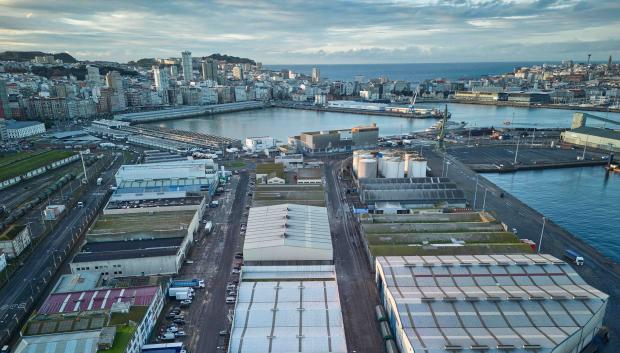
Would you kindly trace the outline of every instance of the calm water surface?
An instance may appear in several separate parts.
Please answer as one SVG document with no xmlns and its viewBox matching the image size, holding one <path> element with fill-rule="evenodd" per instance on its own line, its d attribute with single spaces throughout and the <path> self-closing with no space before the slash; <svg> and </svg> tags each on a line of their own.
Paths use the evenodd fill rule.
<svg viewBox="0 0 620 353">
<path fill-rule="evenodd" d="M 226 114 L 152 123 L 148 124 L 178 129 L 202 132 L 242 139 L 246 137 L 257 136 L 271 136 L 285 142 L 288 137 L 306 131 L 314 131 L 328 129 L 348 128 L 359 125 L 367 125 L 373 122 L 377 123 L 381 135 L 391 135 L 410 132 L 421 131 L 431 126 L 436 120 L 430 119 L 411 119 L 396 117 L 363 115 L 347 113 L 321 112 L 276 108 L 239 112 Z M 518 127 L 544 128 L 553 127 L 569 127 L 572 119 L 573 111 L 552 109 L 536 109 L 472 105 L 464 104 L 448 104 L 448 108 L 452 115 L 452 120 L 458 122 L 465 121 L 470 126 L 489 126 L 502 127 L 504 122 L 511 121 L 511 126 Z M 620 120 L 620 113 L 601 113 L 601 115 Z M 436 106 L 442 109 L 443 105 L 418 104 L 422 107 Z M 597 125 L 596 121 L 588 124 Z"/>
<path fill-rule="evenodd" d="M 618 204 L 620 197 L 620 174 L 611 174 L 606 178 L 604 167 L 592 167 L 561 169 L 554 169 L 538 171 L 521 171 L 510 174 L 484 174 L 485 177 L 512 194 L 528 205 L 551 219 L 575 235 L 581 238 L 615 261 L 620 263 L 620 208 Z"/>
</svg>

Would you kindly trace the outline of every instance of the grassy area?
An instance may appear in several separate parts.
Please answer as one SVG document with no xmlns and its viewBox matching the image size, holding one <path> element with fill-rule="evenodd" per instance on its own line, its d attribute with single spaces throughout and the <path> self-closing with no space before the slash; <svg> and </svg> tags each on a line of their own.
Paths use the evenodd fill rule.
<svg viewBox="0 0 620 353">
<path fill-rule="evenodd" d="M 31 151 L 27 152 L 22 152 L 11 154 L 10 154 L 0 157 L 0 167 L 3 167 L 11 164 L 23 159 L 25 159 L 36 154 L 35 152 L 29 152 Z"/>
<path fill-rule="evenodd" d="M 16 156 L 4 157 L 0 162 L 1 167 L 0 170 L 0 181 L 12 178 L 47 165 L 75 154 L 75 152 L 58 150 L 53 150 L 34 155 L 30 154 L 25 158 L 17 158 Z M 10 158 L 9 160 L 5 160 L 5 158 Z"/>
<path fill-rule="evenodd" d="M 450 243 L 452 238 L 461 240 L 465 240 L 467 244 L 490 243 L 501 243 L 505 244 L 516 243 L 519 241 L 514 234 L 507 232 L 491 232 L 489 233 L 466 233 L 462 234 L 448 233 L 401 233 L 379 234 L 368 234 L 366 237 L 369 244 L 376 245 L 418 244 L 420 244 L 424 241 L 428 241 L 432 243 Z"/>
<path fill-rule="evenodd" d="M 109 349 L 105 350 L 98 350 L 97 353 L 124 353 L 131 338 L 133 334 L 136 329 L 135 326 L 129 325 L 120 325 L 116 327 L 116 334 L 114 340 L 113 346 Z"/>
<path fill-rule="evenodd" d="M 470 244 L 460 247 L 444 247 L 434 248 L 418 246 L 388 245 L 370 245 L 370 250 L 373 256 L 414 256 L 437 255 L 458 255 L 491 254 L 503 254 L 526 253 L 533 253 L 529 245 L 520 243 L 506 244 L 484 243 L 486 244 Z"/>
<path fill-rule="evenodd" d="M 235 161 L 226 165 L 231 168 L 241 168 L 245 166 L 246 164 L 245 162 L 241 161 Z"/>
<path fill-rule="evenodd" d="M 4 241 L 7 240 L 12 240 L 26 227 L 22 225 L 17 225 L 13 224 L 8 228 L 1 234 L 0 235 L 0 240 Z"/>
<path fill-rule="evenodd" d="M 181 224 L 189 225 L 196 211 L 176 211 L 174 212 L 158 212 L 150 214 L 146 213 L 111 215 L 103 215 L 98 218 L 88 235 L 109 234 L 141 232 L 141 233 L 154 231 L 161 232 L 168 231 L 166 232 L 184 234 L 180 227 Z"/>
<path fill-rule="evenodd" d="M 284 166 L 283 164 L 275 163 L 265 163 L 261 164 L 257 164 L 256 167 L 256 174 L 266 174 L 268 175 L 274 172 L 276 176 L 280 178 L 284 178 Z"/>
</svg>

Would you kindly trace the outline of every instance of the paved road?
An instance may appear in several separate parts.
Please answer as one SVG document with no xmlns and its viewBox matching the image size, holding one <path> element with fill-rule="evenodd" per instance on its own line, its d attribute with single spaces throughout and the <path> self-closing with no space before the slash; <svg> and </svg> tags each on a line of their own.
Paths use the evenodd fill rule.
<svg viewBox="0 0 620 353">
<path fill-rule="evenodd" d="M 338 174 L 341 161 L 326 161 L 325 169 L 327 204 L 330 221 L 336 268 L 346 339 L 349 352 L 376 353 L 384 351 L 383 341 L 380 336 L 378 323 L 375 318 L 375 306 L 379 304 L 379 300 L 374 278 L 370 271 L 367 258 L 361 244 L 359 226 L 350 211 L 350 207 L 346 204 L 343 191 L 339 183 Z"/>
<path fill-rule="evenodd" d="M 220 331 L 229 329 L 230 323 L 228 316 L 234 306 L 225 304 L 226 292 L 226 283 L 230 280 L 234 253 L 242 249 L 242 239 L 239 235 L 241 222 L 245 222 L 244 213 L 248 188 L 248 176 L 247 172 L 234 177 L 227 188 L 231 190 L 219 198 L 220 204 L 219 208 L 209 209 L 206 213 L 206 219 L 213 221 L 215 226 L 210 235 L 199 234 L 187 259 L 194 263 L 184 265 L 179 276 L 183 278 L 204 278 L 206 283 L 206 288 L 197 290 L 195 299 L 190 308 L 184 312 L 188 322 L 184 327 L 189 336 L 184 340 L 189 352 L 224 352 L 217 348 L 224 346 L 224 338 L 218 335 Z"/>
<path fill-rule="evenodd" d="M 604 256 L 587 244 L 551 221 L 546 219 L 541 251 L 563 259 L 564 251 L 569 248 L 576 250 L 584 256 L 586 265 L 579 267 L 574 266 L 577 271 L 589 284 L 610 295 L 605 320 L 605 324 L 609 327 L 611 340 L 602 353 L 617 353 L 620 346 L 620 282 L 620 266 Z M 499 219 L 511 228 L 517 228 L 519 238 L 527 238 L 539 244 L 543 223 L 543 215 L 523 203 L 483 177 L 448 155 L 446 159 L 449 164 L 446 170 L 448 177 L 464 190 L 473 207 L 480 209 L 485 208 L 496 213 Z M 434 175 L 438 176 L 442 174 L 443 157 L 435 153 L 424 151 Z M 484 197 L 485 189 L 487 190 L 486 203 Z M 499 197 L 503 191 L 504 197 Z"/>
<path fill-rule="evenodd" d="M 89 188 L 82 200 L 85 207 L 68 209 L 65 217 L 57 223 L 53 230 L 32 249 L 32 253 L 24 261 L 24 265 L 14 273 L 9 283 L 0 290 L 0 345 L 5 344 L 22 324 L 46 290 L 61 264 L 63 259 L 70 255 L 74 247 L 101 205 L 107 197 L 107 192 L 112 182 L 115 170 L 120 166 L 122 159 L 117 159 L 112 168 L 103 174 L 104 182 L 101 186 L 96 186 L 94 182 L 84 186 Z"/>
</svg>

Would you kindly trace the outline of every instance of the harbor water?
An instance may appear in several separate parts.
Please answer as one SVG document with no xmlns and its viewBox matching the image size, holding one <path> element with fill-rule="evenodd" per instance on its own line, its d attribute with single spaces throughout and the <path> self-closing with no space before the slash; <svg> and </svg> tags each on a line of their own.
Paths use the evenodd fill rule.
<svg viewBox="0 0 620 353">
<path fill-rule="evenodd" d="M 434 123 L 435 119 L 412 119 L 399 117 L 364 115 L 349 113 L 323 112 L 277 108 L 246 111 L 225 114 L 151 123 L 149 125 L 159 126 L 191 131 L 201 132 L 241 139 L 254 136 L 271 136 L 285 142 L 288 137 L 306 131 L 314 131 L 330 129 L 348 128 L 359 125 L 368 125 L 376 121 L 382 136 L 423 131 Z M 504 127 L 537 128 L 570 127 L 574 111 L 557 109 L 534 109 L 514 107 L 462 104 L 447 104 L 452 116 L 451 120 L 457 122 L 465 121 L 468 127 Z M 620 113 L 592 113 L 615 119 L 620 121 Z M 416 106 L 425 108 L 434 107 L 442 108 L 443 105 L 420 104 Z M 597 126 L 601 124 L 593 121 L 588 123 L 589 126 Z"/>
<path fill-rule="evenodd" d="M 483 174 L 486 178 L 569 231 L 579 237 L 616 262 L 620 262 L 620 236 L 619 232 L 620 208 L 618 204 L 620 193 L 620 174 L 607 174 L 603 166 L 529 171 L 520 171 L 516 173 L 494 174 Z"/>
</svg>

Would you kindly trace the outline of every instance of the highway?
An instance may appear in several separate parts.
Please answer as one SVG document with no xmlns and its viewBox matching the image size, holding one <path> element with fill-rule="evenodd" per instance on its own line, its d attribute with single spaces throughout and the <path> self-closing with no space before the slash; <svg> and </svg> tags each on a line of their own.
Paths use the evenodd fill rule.
<svg viewBox="0 0 620 353">
<path fill-rule="evenodd" d="M 375 316 L 375 306 L 379 304 L 379 299 L 374 277 L 370 271 L 367 258 L 361 244 L 359 227 L 344 196 L 339 180 L 339 174 L 341 159 L 330 161 L 326 160 L 324 172 L 325 180 L 326 199 L 329 217 L 340 298 L 347 344 L 349 352 L 367 353 L 376 353 L 385 351 L 378 324 Z"/>
<path fill-rule="evenodd" d="M 60 220 L 47 236 L 31 249 L 31 254 L 23 260 L 23 265 L 13 275 L 9 283 L 0 289 L 0 345 L 8 343 L 10 339 L 29 316 L 31 311 L 36 307 L 48 290 L 48 285 L 53 284 L 54 278 L 61 265 L 74 250 L 85 230 L 107 198 L 109 188 L 114 180 L 113 176 L 118 167 L 122 164 L 122 158 L 117 158 L 109 170 L 102 174 L 104 181 L 101 186 L 96 186 L 92 177 L 89 184 L 85 185 L 88 189 L 81 200 L 84 204 L 84 207 L 67 208 L 65 217 Z"/>
<path fill-rule="evenodd" d="M 434 176 L 440 176 L 444 173 L 461 188 L 465 191 L 467 199 L 471 201 L 471 206 L 479 210 L 484 209 L 494 212 L 500 220 L 506 224 L 509 229 L 516 228 L 519 238 L 527 238 L 539 244 L 543 224 L 543 215 L 525 204 L 480 175 L 476 173 L 450 155 L 446 156 L 444 165 L 444 157 L 434 152 L 424 150 Z M 585 259 L 585 266 L 573 266 L 576 270 L 589 284 L 610 295 L 606 313 L 605 322 L 610 332 L 610 342 L 601 353 L 616 353 L 620 344 L 620 324 L 617 319 L 620 315 L 620 265 L 607 258 L 580 239 L 576 237 L 549 219 L 545 219 L 545 224 L 541 252 L 550 254 L 562 260 L 568 260 L 562 256 L 566 249 L 573 249 L 580 253 Z M 484 196 L 486 190 L 486 201 Z"/>
</svg>

